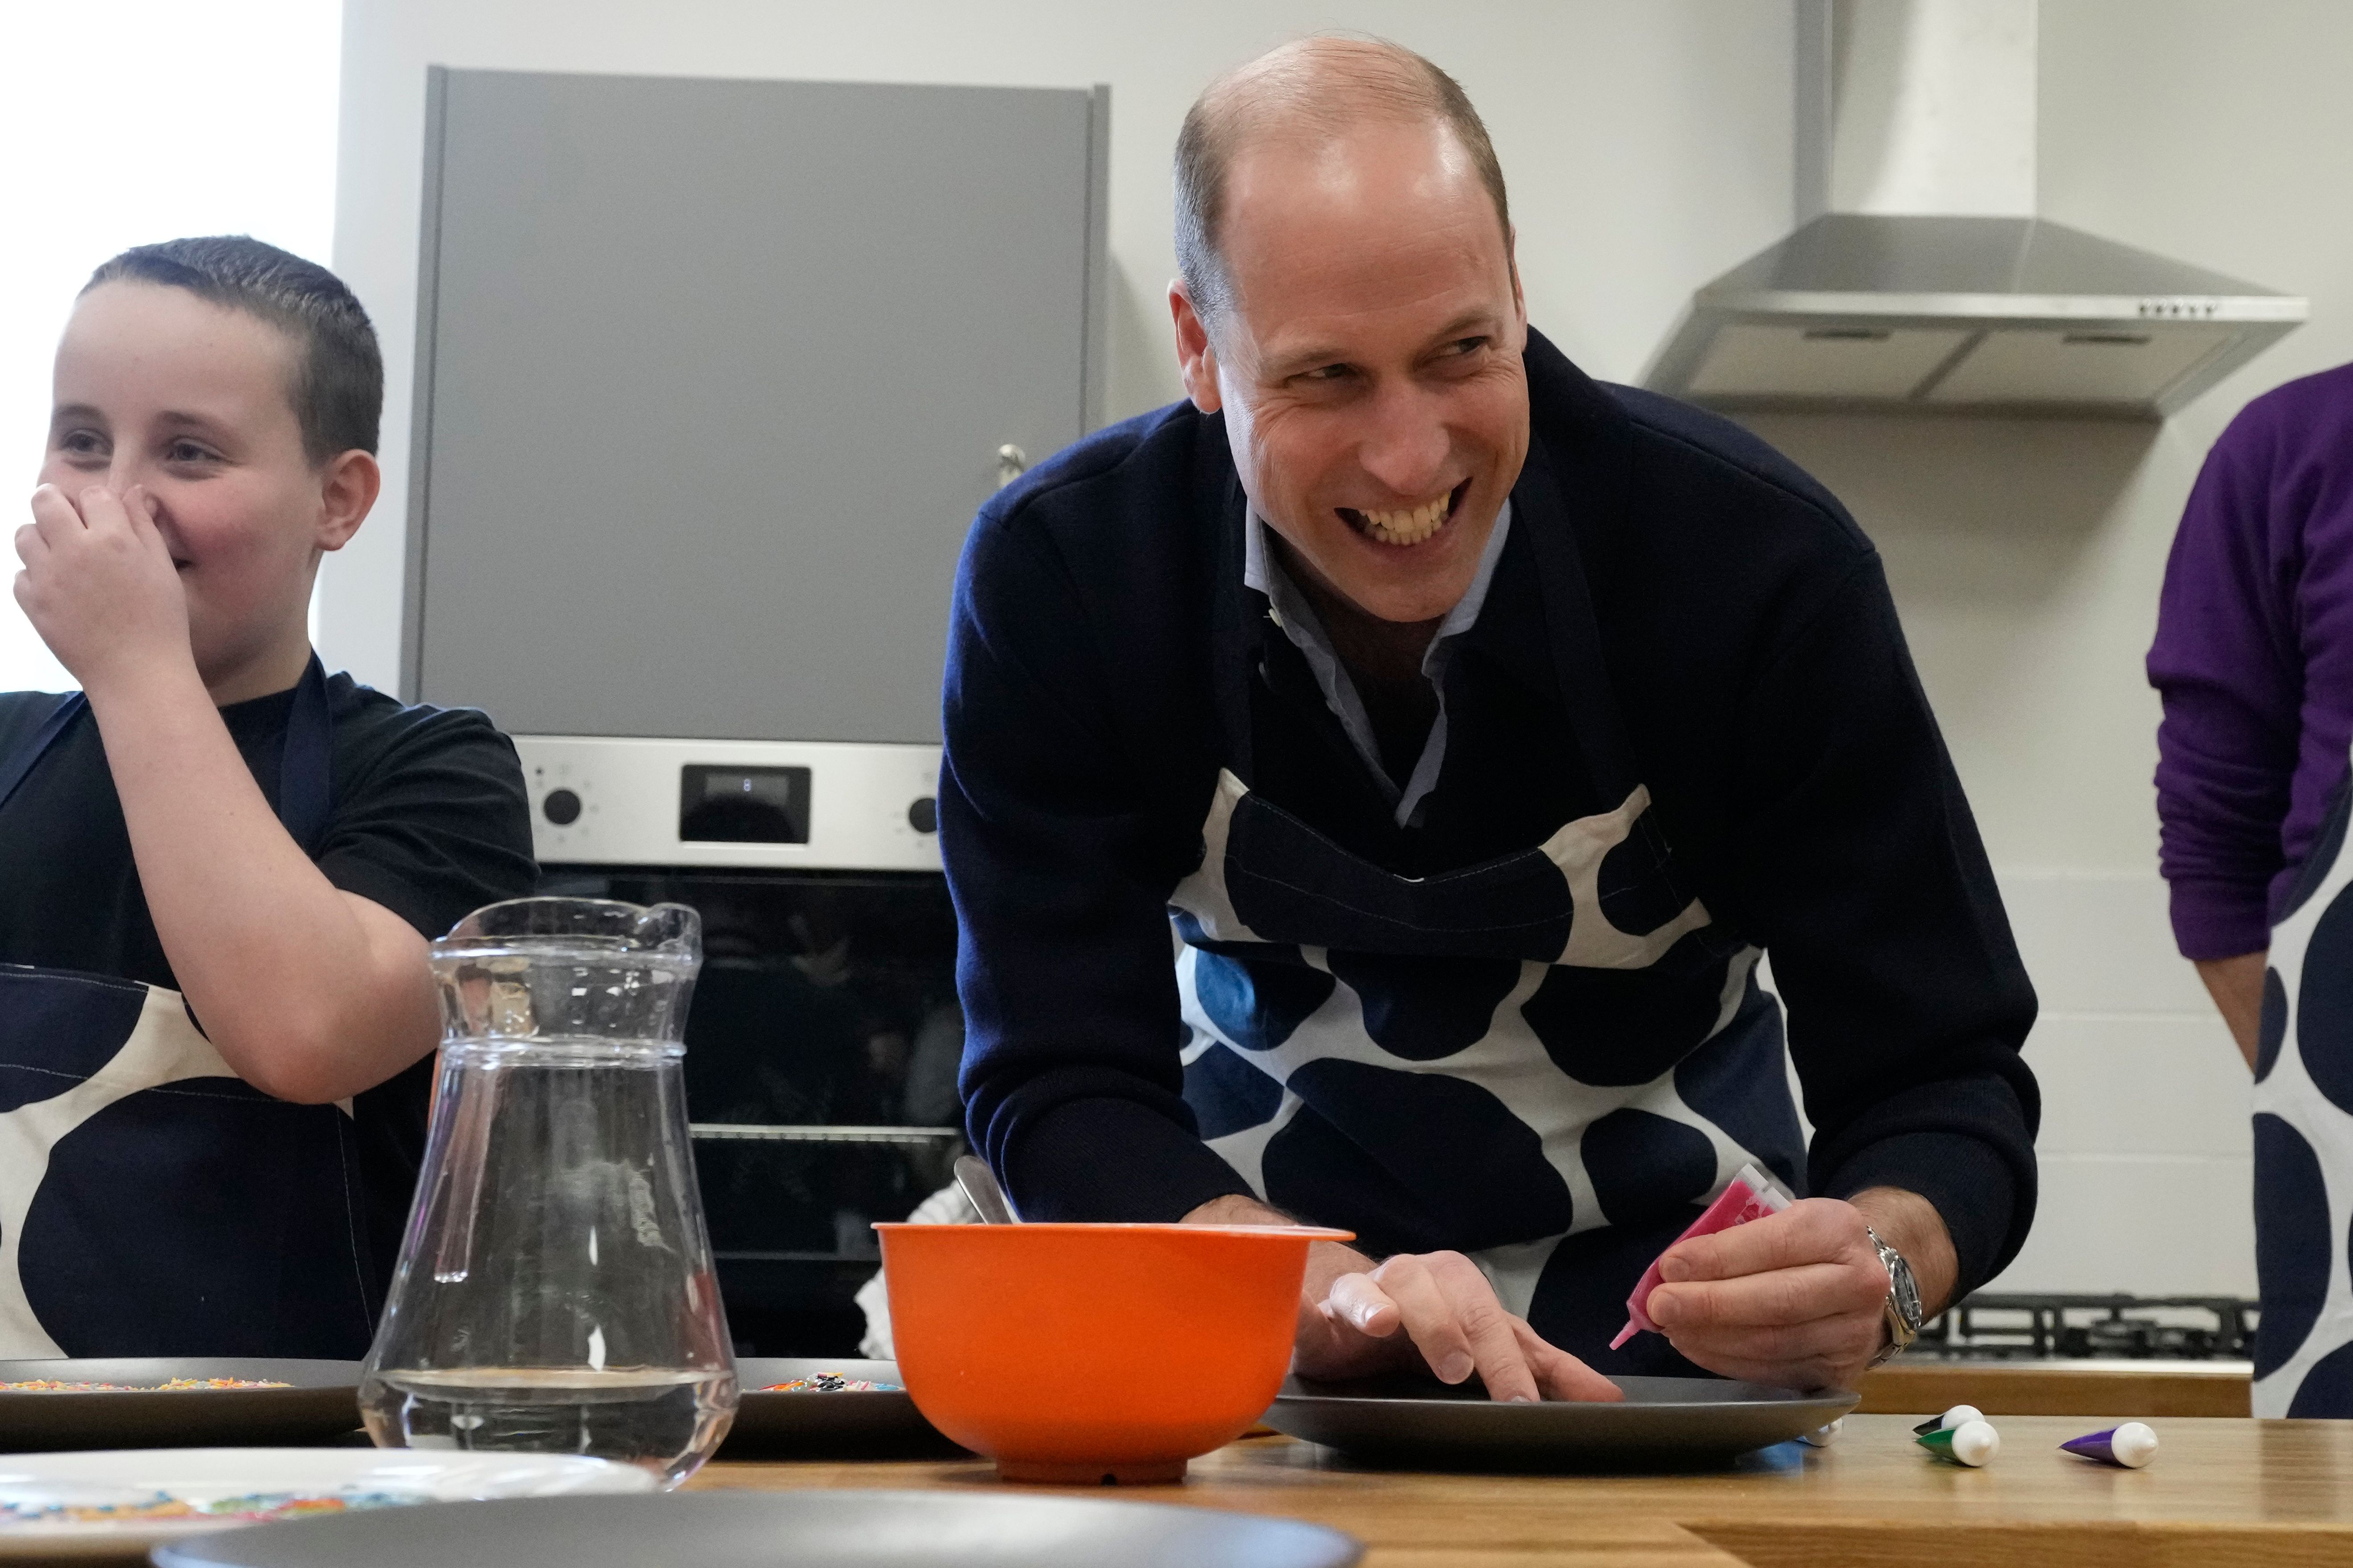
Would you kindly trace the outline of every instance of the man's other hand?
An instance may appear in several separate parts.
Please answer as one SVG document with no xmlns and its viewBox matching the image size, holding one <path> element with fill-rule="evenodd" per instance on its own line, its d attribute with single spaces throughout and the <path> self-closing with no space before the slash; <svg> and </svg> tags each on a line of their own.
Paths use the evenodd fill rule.
<svg viewBox="0 0 2353 1568">
<path fill-rule="evenodd" d="M 1662 1283 L 1649 1298 L 1648 1312 L 1681 1354 L 1701 1366 L 1729 1377 L 1785 1387 L 1852 1389 L 1887 1341 L 1888 1274 L 1865 1228 L 1873 1227 L 1913 1266 L 1926 1312 L 1939 1311 L 1953 1281 L 1955 1266 L 1951 1242 L 1933 1208 L 1915 1194 L 1878 1188 L 1850 1201 L 1806 1199 L 1778 1214 L 1708 1236 L 1678 1241 L 1661 1258 Z"/>
<path fill-rule="evenodd" d="M 1576 1400 L 1610 1402 L 1624 1396 L 1611 1381 L 1539 1337 L 1523 1319 L 1505 1310 L 1483 1273 L 1468 1258 L 1454 1252 L 1396 1256 L 1378 1265 L 1343 1243 L 1319 1242 L 1312 1246 L 1301 1295 L 1293 1357 L 1293 1371 L 1313 1379 L 1346 1379 L 1422 1366 L 1448 1384 L 1461 1384 L 1475 1372 L 1495 1401 Z M 1293 1224 L 1292 1218 L 1246 1198 L 1225 1198 L 1206 1205 L 1186 1216 L 1189 1224 Z"/>
</svg>

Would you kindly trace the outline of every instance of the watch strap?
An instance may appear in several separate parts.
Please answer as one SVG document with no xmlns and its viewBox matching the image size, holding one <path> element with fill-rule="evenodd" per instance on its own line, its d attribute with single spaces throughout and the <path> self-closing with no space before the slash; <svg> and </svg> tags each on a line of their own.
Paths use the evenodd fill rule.
<svg viewBox="0 0 2353 1568">
<path fill-rule="evenodd" d="M 1921 1306 L 1910 1267 L 1903 1256 L 1866 1225 L 1866 1233 L 1888 1274 L 1889 1288 L 1883 1312 L 1889 1341 L 1875 1355 L 1868 1365 L 1874 1368 L 1894 1358 L 1916 1340 L 1922 1324 Z"/>
</svg>

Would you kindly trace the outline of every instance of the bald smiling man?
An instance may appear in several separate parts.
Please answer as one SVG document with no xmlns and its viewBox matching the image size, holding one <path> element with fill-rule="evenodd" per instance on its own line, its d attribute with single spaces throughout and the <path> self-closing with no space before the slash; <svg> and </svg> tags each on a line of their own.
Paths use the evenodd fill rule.
<svg viewBox="0 0 2353 1568">
<path fill-rule="evenodd" d="M 1281 48 L 1209 87 L 1187 118 L 1176 153 L 1178 277 L 1169 293 L 1187 401 L 1085 438 L 995 497 L 975 522 L 957 583 L 946 690 L 940 830 L 961 929 L 970 1131 L 1027 1219 L 1331 1224 L 1359 1240 L 1317 1245 L 1302 1296 L 1295 1367 L 1326 1378 L 1420 1366 L 1504 1399 L 1618 1397 L 1606 1374 L 1709 1372 L 1788 1386 L 1843 1386 L 2017 1252 L 2034 1209 L 2036 1088 L 2018 1052 L 2036 1010 L 1969 813 L 1911 665 L 1874 552 L 1833 497 L 1753 437 L 1684 405 L 1589 380 L 1526 323 L 1503 176 L 1479 117 L 1450 77 L 1393 45 L 1317 37 Z M 1648 1310 L 1662 1331 L 1610 1348 L 1637 1277 L 1747 1162 L 1811 1197 L 1738 1230 L 1675 1246 Z M 1805 1142 L 1787 1084 L 1793 1058 L 1816 1132 Z M 1790 1016 L 1755 980 L 1766 952 Z"/>
</svg>

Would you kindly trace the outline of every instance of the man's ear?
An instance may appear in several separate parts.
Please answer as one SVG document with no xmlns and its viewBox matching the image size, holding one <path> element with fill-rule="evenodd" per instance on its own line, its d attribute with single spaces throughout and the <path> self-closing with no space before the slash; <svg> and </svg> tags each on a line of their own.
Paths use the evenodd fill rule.
<svg viewBox="0 0 2353 1568">
<path fill-rule="evenodd" d="M 1217 413 L 1221 406 L 1216 357 L 1207 329 L 1180 279 L 1171 281 L 1168 297 L 1176 334 L 1181 377 L 1188 397 L 1203 414 Z"/>
<path fill-rule="evenodd" d="M 357 531 L 380 494 L 382 478 L 380 465 L 372 454 L 354 447 L 330 459 L 321 471 L 322 509 L 313 542 L 323 552 L 340 551 Z"/>
</svg>

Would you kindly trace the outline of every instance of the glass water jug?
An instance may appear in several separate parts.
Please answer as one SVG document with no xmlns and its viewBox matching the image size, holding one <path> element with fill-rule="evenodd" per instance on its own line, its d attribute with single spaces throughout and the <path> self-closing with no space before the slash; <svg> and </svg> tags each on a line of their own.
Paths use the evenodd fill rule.
<svg viewBox="0 0 2353 1568">
<path fill-rule="evenodd" d="M 701 955 L 698 915 L 685 906 L 537 897 L 491 905 L 469 916 L 430 949 L 445 1026 L 427 1152 L 387 1303 L 362 1377 L 361 1405 L 368 1431 L 378 1446 L 593 1455 L 638 1464 L 673 1486 L 694 1471 L 723 1438 L 737 1403 L 736 1375 L 694 1173 L 684 1100 L 682 1032 Z"/>
</svg>

